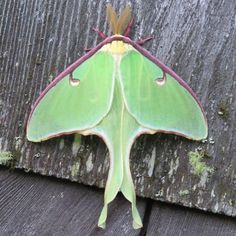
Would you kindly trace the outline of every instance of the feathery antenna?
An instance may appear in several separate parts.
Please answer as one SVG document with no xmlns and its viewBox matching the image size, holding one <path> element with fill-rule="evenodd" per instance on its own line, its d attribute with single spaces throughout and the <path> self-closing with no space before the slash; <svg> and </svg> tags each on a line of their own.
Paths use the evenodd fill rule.
<svg viewBox="0 0 236 236">
<path fill-rule="evenodd" d="M 131 20 L 131 8 L 130 6 L 126 6 L 126 7 L 122 12 L 119 17 L 117 15 L 114 9 L 111 5 L 112 4 L 108 4 L 107 9 L 107 21 L 109 22 L 111 30 L 113 34 L 120 34 L 120 35 L 124 32 L 128 25 Z"/>
</svg>

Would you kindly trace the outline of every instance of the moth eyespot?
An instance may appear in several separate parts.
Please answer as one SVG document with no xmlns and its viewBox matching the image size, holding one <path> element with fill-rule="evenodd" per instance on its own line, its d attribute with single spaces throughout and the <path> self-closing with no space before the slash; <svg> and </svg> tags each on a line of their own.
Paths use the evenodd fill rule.
<svg viewBox="0 0 236 236">
<path fill-rule="evenodd" d="M 69 82 L 71 86 L 78 86 L 80 84 L 80 80 L 78 78 L 74 78 L 72 74 L 72 72 L 69 76 Z"/>
<path fill-rule="evenodd" d="M 163 70 L 163 76 L 161 77 L 156 78 L 155 81 L 158 86 L 163 86 L 166 82 L 166 74 Z"/>
</svg>

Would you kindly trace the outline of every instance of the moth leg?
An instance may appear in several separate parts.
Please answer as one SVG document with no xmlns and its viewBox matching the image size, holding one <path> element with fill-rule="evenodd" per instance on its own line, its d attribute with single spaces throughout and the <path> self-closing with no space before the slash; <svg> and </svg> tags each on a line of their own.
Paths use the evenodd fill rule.
<svg viewBox="0 0 236 236">
<path fill-rule="evenodd" d="M 133 23 L 133 18 L 132 18 L 129 23 L 125 31 L 124 35 L 125 37 L 129 37 L 130 33 Z"/>
<path fill-rule="evenodd" d="M 93 32 L 94 30 L 102 39 L 106 39 L 107 37 L 104 33 L 97 28 L 93 28 Z"/>
<path fill-rule="evenodd" d="M 84 50 L 86 53 L 92 50 L 92 48 L 85 48 Z"/>
<path fill-rule="evenodd" d="M 136 41 L 136 42 L 138 45 L 142 45 L 151 40 L 155 37 L 153 36 L 149 36 L 149 37 L 142 39 Z"/>
</svg>

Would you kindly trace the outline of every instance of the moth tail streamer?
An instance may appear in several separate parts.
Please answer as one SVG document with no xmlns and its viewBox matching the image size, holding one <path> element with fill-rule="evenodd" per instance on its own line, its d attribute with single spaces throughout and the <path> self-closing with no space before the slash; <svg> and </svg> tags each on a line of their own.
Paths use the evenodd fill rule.
<svg viewBox="0 0 236 236">
<path fill-rule="evenodd" d="M 133 139 L 131 144 L 130 142 L 128 153 L 124 156 L 123 161 L 123 165 L 124 171 L 123 169 L 124 174 L 122 183 L 121 187 L 121 191 L 124 196 L 131 204 L 132 213 L 133 221 L 133 228 L 136 229 L 140 228 L 143 226 L 142 221 L 140 215 L 136 206 L 136 198 L 135 187 L 133 182 L 131 173 L 130 168 L 130 152 L 131 146 L 134 140 Z"/>
<path fill-rule="evenodd" d="M 105 189 L 104 200 L 104 205 L 99 218 L 98 222 L 98 226 L 104 229 L 106 227 L 106 223 L 108 208 L 108 204 L 113 201 L 120 189 L 122 183 L 123 177 L 123 163 L 122 158 L 120 158 L 122 155 L 119 146 L 111 144 L 112 140 L 106 142 L 107 145 L 110 152 L 110 164 L 108 176 Z"/>
<path fill-rule="evenodd" d="M 116 196 L 119 191 L 121 191 L 125 198 L 131 203 L 131 207 L 133 220 L 133 228 L 137 229 L 142 227 L 142 221 L 136 206 L 136 198 L 135 187 L 132 178 L 130 167 L 130 153 L 132 145 L 138 134 L 139 134 L 145 130 L 143 129 L 140 130 L 140 126 L 136 124 L 131 116 L 125 110 L 124 119 L 126 124 L 124 128 L 127 132 L 120 132 L 124 135 L 122 139 L 117 138 L 117 139 L 108 138 L 109 131 L 105 133 L 107 134 L 103 136 L 104 140 L 108 147 L 110 154 L 110 166 L 106 185 L 105 189 L 104 200 L 104 206 L 99 217 L 98 226 L 105 229 L 108 209 L 108 205 Z"/>
<path fill-rule="evenodd" d="M 106 222 L 108 209 L 108 205 L 116 196 L 119 191 L 121 191 L 125 198 L 131 203 L 131 207 L 133 220 L 133 229 L 137 229 L 142 227 L 142 221 L 136 206 L 136 200 L 135 187 L 132 178 L 129 161 L 130 153 L 130 149 L 131 145 L 127 145 L 128 150 L 122 154 L 117 156 L 118 155 L 110 155 L 110 166 L 107 183 L 106 185 L 104 199 L 104 206 L 99 217 L 98 226 L 104 229 L 106 226 Z"/>
</svg>

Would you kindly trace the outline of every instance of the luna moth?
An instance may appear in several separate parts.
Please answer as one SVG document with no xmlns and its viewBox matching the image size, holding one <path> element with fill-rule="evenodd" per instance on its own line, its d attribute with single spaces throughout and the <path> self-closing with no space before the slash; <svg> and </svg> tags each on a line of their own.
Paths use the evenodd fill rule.
<svg viewBox="0 0 236 236">
<path fill-rule="evenodd" d="M 103 33 L 95 29 L 104 40 L 68 67 L 49 84 L 36 101 L 29 116 L 27 127 L 27 140 L 34 142 L 40 142 L 57 136 L 78 133 L 84 135 L 97 135 L 103 139 L 108 148 L 110 156 L 110 163 L 108 176 L 105 188 L 104 205 L 97 225 L 105 229 L 108 205 L 116 196 L 120 190 L 126 199 L 131 202 L 133 222 L 133 228 L 142 228 L 142 222 L 136 206 L 136 195 L 129 164 L 130 150 L 136 138 L 142 134 L 152 134 L 161 132 L 179 135 L 194 140 L 206 139 L 208 131 L 206 117 L 200 102 L 190 87 L 173 71 L 140 46 L 151 38 L 134 42 L 129 37 L 132 23 L 130 7 L 126 7 L 119 17 L 109 4 L 107 10 L 107 18 L 113 35 L 109 38 Z"/>
</svg>

